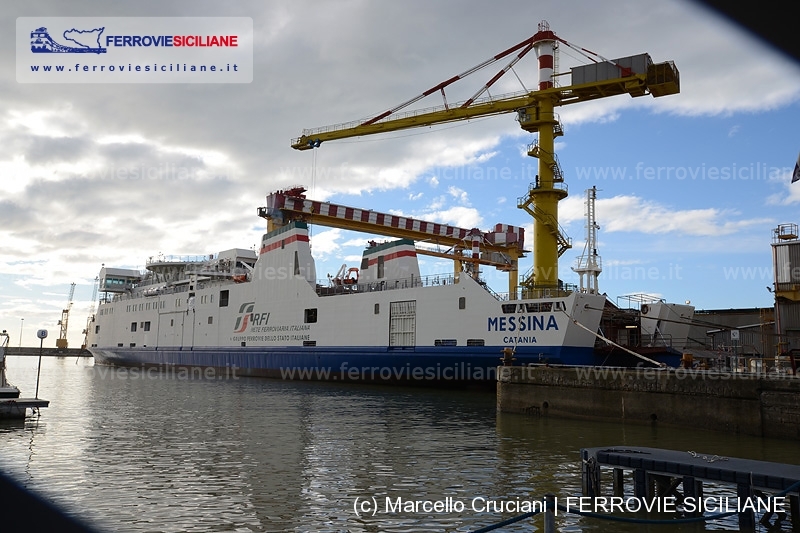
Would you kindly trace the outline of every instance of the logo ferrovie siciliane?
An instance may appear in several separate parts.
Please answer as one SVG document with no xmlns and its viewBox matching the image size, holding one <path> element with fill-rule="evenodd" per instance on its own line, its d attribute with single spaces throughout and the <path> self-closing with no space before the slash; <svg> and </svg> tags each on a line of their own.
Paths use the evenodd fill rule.
<svg viewBox="0 0 800 533">
<path fill-rule="evenodd" d="M 46 27 L 39 27 L 31 32 L 31 52 L 36 53 L 106 53 L 107 49 L 100 44 L 100 38 L 105 29 L 104 27 L 88 30 L 79 30 L 74 28 L 64 31 L 63 35 L 64 39 L 73 42 L 71 46 L 63 45 L 55 41 L 50 35 Z"/>
</svg>

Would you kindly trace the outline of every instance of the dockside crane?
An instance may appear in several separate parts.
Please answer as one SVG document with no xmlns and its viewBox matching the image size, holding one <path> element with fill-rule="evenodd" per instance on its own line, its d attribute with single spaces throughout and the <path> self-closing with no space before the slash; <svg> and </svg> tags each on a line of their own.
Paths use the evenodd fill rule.
<svg viewBox="0 0 800 533">
<path fill-rule="evenodd" d="M 436 247 L 416 247 L 416 253 L 454 260 L 456 276 L 467 266 L 477 280 L 481 265 L 492 266 L 509 274 L 509 280 L 516 280 L 518 273 L 518 258 L 524 254 L 524 228 L 497 223 L 492 230 L 484 232 L 477 228 L 464 228 L 398 215 L 308 199 L 305 195 L 306 189 L 300 185 L 292 188 L 273 192 L 266 197 L 267 206 L 258 208 L 258 215 L 268 221 L 267 231 L 271 232 L 291 222 L 298 221 L 330 227 L 410 240 Z M 444 247 L 444 252 L 438 249 Z"/>
<path fill-rule="evenodd" d="M 62 316 L 58 323 L 60 327 L 60 333 L 59 337 L 56 341 L 56 348 L 60 350 L 68 347 L 67 333 L 68 329 L 68 322 L 69 316 L 73 302 L 73 298 L 76 284 L 73 282 L 70 289 L 68 300 L 68 304 L 66 308 L 62 310 Z"/>
<path fill-rule="evenodd" d="M 660 97 L 680 93 L 679 72 L 672 61 L 654 63 L 647 53 L 610 60 L 558 37 L 543 20 L 534 35 L 462 73 L 447 79 L 405 102 L 368 119 L 303 130 L 302 135 L 290 141 L 293 149 L 302 150 L 318 148 L 323 142 L 440 124 L 509 113 L 515 113 L 521 129 L 539 136 L 528 148 L 528 155 L 538 159 L 538 175 L 524 196 L 518 198 L 517 206 L 530 214 L 534 221 L 533 250 L 533 267 L 522 282 L 524 297 L 543 297 L 559 295 L 558 259 L 572 244 L 558 224 L 558 203 L 569 195 L 554 147 L 554 139 L 564 133 L 555 108 L 566 105 L 619 95 Z M 538 57 L 539 77 L 537 90 L 494 96 L 484 96 L 494 84 L 532 49 Z M 468 100 L 455 104 L 447 103 L 445 88 L 495 62 L 509 57 L 510 61 Z M 557 50 L 562 44 L 590 59 L 590 64 L 571 68 L 571 85 L 557 87 L 555 80 L 562 74 L 557 72 Z M 443 105 L 422 110 L 402 111 L 407 107 L 434 93 L 441 93 Z M 516 282 L 509 295 L 512 300 L 517 296 Z"/>
</svg>

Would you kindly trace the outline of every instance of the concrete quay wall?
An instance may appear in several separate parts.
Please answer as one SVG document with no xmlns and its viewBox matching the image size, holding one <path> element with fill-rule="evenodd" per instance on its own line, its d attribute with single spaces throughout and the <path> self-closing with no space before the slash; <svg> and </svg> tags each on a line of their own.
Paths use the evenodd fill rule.
<svg viewBox="0 0 800 533">
<path fill-rule="evenodd" d="M 702 428 L 768 437 L 800 439 L 800 376 L 679 369 L 656 369 L 636 368 L 520 366 L 498 368 L 497 407 L 499 411 L 544 416 L 633 421 L 696 428 Z"/>
</svg>

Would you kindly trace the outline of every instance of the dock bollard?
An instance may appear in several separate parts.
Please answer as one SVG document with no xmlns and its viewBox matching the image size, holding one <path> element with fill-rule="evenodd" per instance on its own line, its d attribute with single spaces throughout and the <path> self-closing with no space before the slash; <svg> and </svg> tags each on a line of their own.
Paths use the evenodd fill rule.
<svg viewBox="0 0 800 533">
<path fill-rule="evenodd" d="M 544 508 L 545 506 L 544 515 L 544 533 L 556 533 L 555 524 L 555 512 L 556 504 L 555 495 L 551 493 L 547 493 L 544 497 Z"/>
<path fill-rule="evenodd" d="M 502 349 L 503 356 L 501 359 L 503 366 L 513 366 L 513 362 L 517 359 L 514 356 L 514 349 L 507 347 Z"/>
</svg>

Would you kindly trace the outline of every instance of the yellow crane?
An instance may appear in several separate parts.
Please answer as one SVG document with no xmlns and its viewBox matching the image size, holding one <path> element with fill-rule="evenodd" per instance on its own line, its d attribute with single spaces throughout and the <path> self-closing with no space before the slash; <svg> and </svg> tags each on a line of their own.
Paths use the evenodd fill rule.
<svg viewBox="0 0 800 533">
<path fill-rule="evenodd" d="M 76 283 L 72 282 L 68 299 L 68 304 L 66 308 L 62 310 L 62 317 L 58 324 L 60 327 L 60 333 L 59 337 L 56 341 L 56 349 L 66 349 L 68 345 L 67 335 L 69 314 L 72 306 L 75 287 Z"/>
<path fill-rule="evenodd" d="M 523 283 L 525 297 L 551 296 L 559 293 L 558 259 L 572 244 L 558 225 L 558 203 L 569 195 L 554 149 L 554 139 L 564 132 L 554 108 L 611 96 L 627 94 L 634 98 L 649 94 L 656 97 L 680 93 L 679 72 L 672 61 L 654 63 L 647 53 L 610 60 L 586 49 L 578 47 L 557 36 L 546 21 L 541 21 L 536 34 L 458 75 L 451 77 L 407 101 L 369 119 L 304 130 L 301 136 L 291 141 L 291 146 L 298 150 L 314 149 L 327 141 L 382 133 L 514 112 L 523 130 L 538 134 L 538 139 L 528 147 L 528 155 L 538 158 L 538 176 L 525 195 L 518 199 L 518 207 L 531 214 L 534 220 L 533 250 L 533 267 Z M 532 49 L 538 57 L 539 82 L 536 90 L 497 96 L 483 96 L 494 84 Z M 444 88 L 495 62 L 510 56 L 512 60 L 468 100 L 454 105 L 447 102 Z M 571 69 L 571 85 L 557 86 L 554 81 L 560 74 L 556 72 L 556 51 L 561 44 L 567 46 L 586 56 L 592 63 Z M 440 92 L 444 102 L 442 106 L 416 111 L 401 111 L 424 97 Z M 516 298 L 516 286 L 509 297 Z"/>
</svg>

